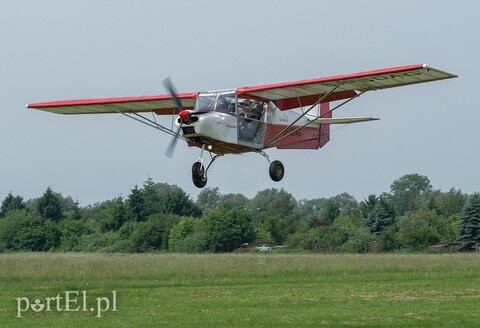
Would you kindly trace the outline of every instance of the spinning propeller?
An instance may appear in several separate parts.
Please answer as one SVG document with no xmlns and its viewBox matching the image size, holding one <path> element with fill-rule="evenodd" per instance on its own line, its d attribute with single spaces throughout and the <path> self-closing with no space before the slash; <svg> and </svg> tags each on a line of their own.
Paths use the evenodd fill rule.
<svg viewBox="0 0 480 328">
<path fill-rule="evenodd" d="M 177 93 L 173 84 L 170 79 L 171 78 L 166 78 L 163 82 L 164 86 L 165 86 L 172 97 L 176 108 L 179 110 L 180 123 L 178 128 L 165 153 L 166 156 L 170 158 L 172 157 L 176 147 L 177 141 L 179 138 L 180 130 L 184 121 L 188 121 L 190 118 L 190 113 L 184 109 L 182 104 L 180 100 L 177 95 Z"/>
</svg>

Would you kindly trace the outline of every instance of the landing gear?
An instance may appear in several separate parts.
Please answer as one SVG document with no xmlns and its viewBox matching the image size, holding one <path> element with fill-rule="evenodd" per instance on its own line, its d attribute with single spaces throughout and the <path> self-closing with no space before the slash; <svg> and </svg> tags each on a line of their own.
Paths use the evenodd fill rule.
<svg viewBox="0 0 480 328">
<path fill-rule="evenodd" d="M 203 164 L 203 160 L 202 158 L 205 146 L 206 145 L 203 145 L 200 157 L 192 166 L 192 180 L 195 186 L 199 188 L 203 188 L 206 186 L 207 182 L 207 173 L 212 165 L 213 163 L 218 157 L 223 156 L 222 154 L 217 154 L 212 157 L 211 155 L 211 158 L 206 168 Z M 208 148 L 209 150 L 212 148 Z"/>
<path fill-rule="evenodd" d="M 264 157 L 270 164 L 269 169 L 269 174 L 272 180 L 276 182 L 280 181 L 283 179 L 285 171 L 283 163 L 277 160 L 276 160 L 272 162 L 269 157 L 264 151 L 260 150 L 256 152 L 258 153 Z"/>
<path fill-rule="evenodd" d="M 192 166 L 192 180 L 194 185 L 199 188 L 204 188 L 207 183 L 207 173 L 211 167 L 213 163 L 218 157 L 222 156 L 222 154 L 217 154 L 212 157 L 210 161 L 206 167 L 204 166 L 202 157 L 204 149 L 202 146 L 202 151 L 201 156 Z M 269 174 L 272 180 L 276 182 L 280 181 L 283 179 L 285 171 L 283 163 L 277 160 L 271 161 L 268 155 L 260 150 L 255 152 L 260 154 L 270 163 L 269 170 Z"/>
<path fill-rule="evenodd" d="M 272 162 L 271 161 L 269 168 L 269 174 L 272 180 L 277 182 L 281 180 L 282 180 L 283 177 L 285 172 L 282 162 L 276 160 Z"/>
<path fill-rule="evenodd" d="M 192 180 L 195 186 L 199 188 L 203 188 L 206 186 L 207 182 L 207 177 L 205 168 L 202 162 L 198 161 L 193 164 L 192 169 Z"/>
</svg>

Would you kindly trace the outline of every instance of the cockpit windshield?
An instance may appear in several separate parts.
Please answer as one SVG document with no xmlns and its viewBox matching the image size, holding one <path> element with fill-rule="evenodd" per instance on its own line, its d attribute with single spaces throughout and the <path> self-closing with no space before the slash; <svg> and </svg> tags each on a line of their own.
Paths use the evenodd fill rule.
<svg viewBox="0 0 480 328">
<path fill-rule="evenodd" d="M 205 112 L 214 111 L 226 113 L 230 114 L 235 115 L 236 111 L 236 95 L 235 91 L 224 91 L 226 92 L 206 93 L 202 93 L 198 95 L 196 103 L 194 108 L 194 112 Z"/>
</svg>

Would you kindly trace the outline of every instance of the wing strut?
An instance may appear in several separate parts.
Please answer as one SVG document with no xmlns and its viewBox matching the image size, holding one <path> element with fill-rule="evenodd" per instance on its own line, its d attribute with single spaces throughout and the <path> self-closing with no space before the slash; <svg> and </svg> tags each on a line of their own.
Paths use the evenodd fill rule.
<svg viewBox="0 0 480 328">
<path fill-rule="evenodd" d="M 339 87 L 340 87 L 343 82 L 342 81 L 338 83 L 331 89 L 331 90 L 324 95 L 317 101 L 305 112 L 301 114 L 298 118 L 272 138 L 272 140 L 267 143 L 265 147 L 266 148 L 273 144 L 274 143 L 280 141 L 278 140 L 281 136 L 280 140 L 284 138 L 289 135 L 291 134 L 289 133 L 284 136 L 281 135 L 290 128 L 297 122 L 307 114 L 315 107 L 319 104 L 324 100 Z"/>
<path fill-rule="evenodd" d="M 103 107 L 108 110 L 114 112 L 121 114 L 127 117 L 136 121 L 163 132 L 175 137 L 176 133 L 172 130 L 164 126 L 137 113 L 133 112 L 123 112 L 116 109 L 112 106 L 107 105 L 109 104 L 104 104 Z"/>
<path fill-rule="evenodd" d="M 279 138 L 280 133 L 272 140 L 274 141 L 269 142 L 267 146 L 280 141 L 302 129 L 312 123 L 316 121 L 312 120 L 299 127 L 280 137 Z M 348 99 L 345 101 L 326 112 L 315 118 L 321 118 L 325 116 L 346 104 L 356 98 L 360 96 L 364 93 L 370 90 L 364 90 L 353 97 Z M 306 113 L 301 116 L 302 117 L 306 115 L 312 108 L 310 108 Z M 291 127 L 294 124 L 290 124 L 287 128 Z M 319 103 L 317 103 L 311 106 L 315 106 Z"/>
<path fill-rule="evenodd" d="M 345 82 L 341 81 L 336 83 L 334 87 L 313 104 L 308 110 L 301 114 L 298 118 L 272 138 L 265 146 L 264 148 L 267 148 L 273 144 L 280 141 L 289 136 L 305 126 L 302 126 L 284 135 L 282 134 L 289 129 L 297 122 L 306 115 L 314 108 L 323 101 L 339 87 Z M 349 99 L 343 103 L 336 107 L 323 114 L 318 118 L 320 118 L 332 112 L 336 109 L 357 97 L 365 92 L 364 90 L 363 92 Z M 311 123 L 309 121 L 307 125 Z"/>
</svg>

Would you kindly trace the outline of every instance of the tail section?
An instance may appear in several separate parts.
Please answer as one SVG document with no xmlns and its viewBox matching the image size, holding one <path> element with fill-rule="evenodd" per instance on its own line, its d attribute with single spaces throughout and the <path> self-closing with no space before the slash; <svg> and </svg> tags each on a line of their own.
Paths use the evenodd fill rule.
<svg viewBox="0 0 480 328">
<path fill-rule="evenodd" d="M 319 144 L 318 148 L 321 148 L 330 141 L 330 124 L 320 124 L 319 133 L 320 133 L 319 138 Z M 330 111 L 330 102 L 320 103 L 320 117 L 323 118 L 332 118 L 332 112 L 328 112 Z"/>
</svg>

